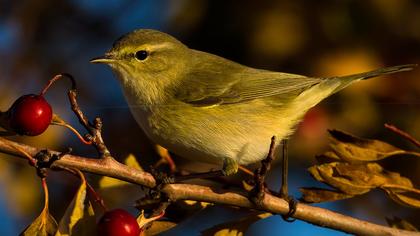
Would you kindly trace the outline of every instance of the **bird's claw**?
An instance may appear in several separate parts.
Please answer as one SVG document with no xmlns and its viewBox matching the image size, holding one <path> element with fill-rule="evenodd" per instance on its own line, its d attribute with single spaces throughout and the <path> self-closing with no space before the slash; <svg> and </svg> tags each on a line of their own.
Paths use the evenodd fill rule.
<svg viewBox="0 0 420 236">
<path fill-rule="evenodd" d="M 282 198 L 288 202 L 289 210 L 286 214 L 282 215 L 281 216 L 284 221 L 289 222 L 294 222 L 296 219 L 292 217 L 295 215 L 297 208 L 298 201 L 294 198 L 288 195 L 289 196 L 285 196 Z"/>
<path fill-rule="evenodd" d="M 156 182 L 156 186 L 155 189 L 159 191 L 160 190 L 162 189 L 164 185 L 169 184 L 175 183 L 175 178 L 173 175 L 169 175 L 163 172 L 159 171 L 154 168 L 151 168 L 151 171 L 150 171 Z"/>
<path fill-rule="evenodd" d="M 264 205 L 265 189 L 264 185 L 261 189 L 261 186 L 255 185 L 255 187 L 250 191 L 248 196 L 250 201 L 256 206 L 259 208 L 262 208 Z"/>
</svg>

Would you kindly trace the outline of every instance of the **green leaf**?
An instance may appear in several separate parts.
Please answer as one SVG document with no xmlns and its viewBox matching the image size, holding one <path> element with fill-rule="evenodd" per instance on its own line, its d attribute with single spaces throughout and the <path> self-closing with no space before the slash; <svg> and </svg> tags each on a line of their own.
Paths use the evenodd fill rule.
<svg viewBox="0 0 420 236">
<path fill-rule="evenodd" d="M 96 231 L 96 222 L 94 213 L 93 208 L 91 204 L 86 197 L 86 181 L 82 173 L 80 173 L 82 180 L 82 182 L 75 196 L 70 204 L 67 209 L 64 215 L 60 221 L 58 229 L 56 236 L 72 235 L 83 236 L 95 235 Z"/>
<path fill-rule="evenodd" d="M 44 209 L 38 217 L 19 235 L 26 236 L 50 236 L 54 235 L 57 231 L 57 223 L 55 219 L 49 214 L 48 208 L 44 208 Z"/>
</svg>

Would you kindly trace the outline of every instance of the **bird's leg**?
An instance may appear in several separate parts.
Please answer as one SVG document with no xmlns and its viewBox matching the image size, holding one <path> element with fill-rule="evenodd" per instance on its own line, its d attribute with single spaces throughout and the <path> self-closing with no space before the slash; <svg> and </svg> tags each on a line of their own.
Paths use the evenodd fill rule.
<svg viewBox="0 0 420 236">
<path fill-rule="evenodd" d="M 200 173 L 194 173 L 186 175 L 178 176 L 174 177 L 176 182 L 181 181 L 192 179 L 203 178 L 214 178 L 224 176 L 228 176 L 237 173 L 239 165 L 238 164 L 234 159 L 225 157 L 223 163 L 223 169 L 221 170 L 211 171 Z"/>
<path fill-rule="evenodd" d="M 283 139 L 282 142 L 282 183 L 280 191 L 280 197 L 284 199 L 288 202 L 289 206 L 289 212 L 286 214 L 281 217 L 286 221 L 291 222 L 295 221 L 290 219 L 295 213 L 296 212 L 297 200 L 292 197 L 288 194 L 288 146 L 287 139 Z"/>
<path fill-rule="evenodd" d="M 261 167 L 255 170 L 254 175 L 254 184 L 255 182 L 254 188 L 250 191 L 249 196 L 251 201 L 256 205 L 261 207 L 263 204 L 264 197 L 265 193 L 265 179 L 266 175 L 270 169 L 271 168 L 271 164 L 274 159 L 274 152 L 276 140 L 275 136 L 273 136 L 271 140 L 271 142 L 269 150 L 267 157 L 263 160 L 261 162 Z"/>
<path fill-rule="evenodd" d="M 287 198 L 289 197 L 288 192 L 288 147 L 287 140 L 285 139 L 283 140 L 282 141 L 282 180 L 280 192 L 280 196 L 283 198 Z"/>
</svg>

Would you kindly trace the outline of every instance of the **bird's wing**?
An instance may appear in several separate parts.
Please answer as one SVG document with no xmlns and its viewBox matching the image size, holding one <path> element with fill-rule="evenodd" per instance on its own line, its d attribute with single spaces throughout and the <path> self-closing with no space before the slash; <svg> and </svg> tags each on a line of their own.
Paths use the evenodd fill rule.
<svg viewBox="0 0 420 236">
<path fill-rule="evenodd" d="M 290 98 L 296 96 L 305 89 L 319 83 L 323 79 L 315 78 L 311 78 L 299 75 L 275 72 L 254 69 L 240 65 L 222 58 L 217 57 L 215 61 L 213 58 L 207 58 L 206 64 L 192 66 L 193 69 L 186 74 L 177 89 L 175 96 L 180 101 L 196 106 L 207 106 L 229 104 L 239 103 L 266 97 L 279 96 L 283 98 Z"/>
</svg>

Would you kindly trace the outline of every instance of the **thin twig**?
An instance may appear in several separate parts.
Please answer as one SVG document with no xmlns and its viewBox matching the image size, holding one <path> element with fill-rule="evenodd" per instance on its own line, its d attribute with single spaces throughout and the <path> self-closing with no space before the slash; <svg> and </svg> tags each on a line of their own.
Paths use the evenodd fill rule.
<svg viewBox="0 0 420 236">
<path fill-rule="evenodd" d="M 397 229 L 364 221 L 325 209 L 304 204 L 298 204 L 294 218 L 299 219 L 317 225 L 338 230 L 352 234 L 363 235 L 420 235 L 420 233 Z M 115 178 L 150 188 L 154 187 L 156 183 L 151 174 L 122 164 L 112 159 L 94 159 L 72 155 L 68 154 L 51 164 L 51 168 L 72 168 L 91 173 Z M 249 200 L 246 192 L 238 190 L 232 190 L 214 189 L 210 187 L 190 184 L 167 184 L 161 189 L 171 201 L 184 200 L 193 200 L 233 206 L 251 209 L 255 209 L 257 207 Z M 263 206 L 260 210 L 270 212 L 276 214 L 286 214 L 289 209 L 287 201 L 270 194 L 265 194 Z M 12 143 L 33 156 L 40 151 L 40 149 L 0 137 L 0 152 L 6 153 L 23 158 L 23 154 L 11 146 Z"/>
<path fill-rule="evenodd" d="M 420 141 L 419 141 L 413 137 L 409 134 L 404 131 L 403 131 L 395 126 L 390 124 L 384 124 L 385 128 L 386 128 L 395 133 L 406 139 L 411 142 L 418 147 L 420 147 Z"/>
<path fill-rule="evenodd" d="M 103 140 L 101 132 L 102 132 L 102 122 L 100 118 L 99 117 L 95 118 L 93 124 L 89 122 L 88 118 L 87 118 L 81 110 L 77 102 L 77 94 L 76 89 L 73 89 L 68 91 L 68 96 L 71 104 L 71 108 L 72 110 L 78 118 L 79 121 L 85 128 L 89 133 L 91 139 L 101 158 L 111 158 L 111 155 Z"/>
</svg>

